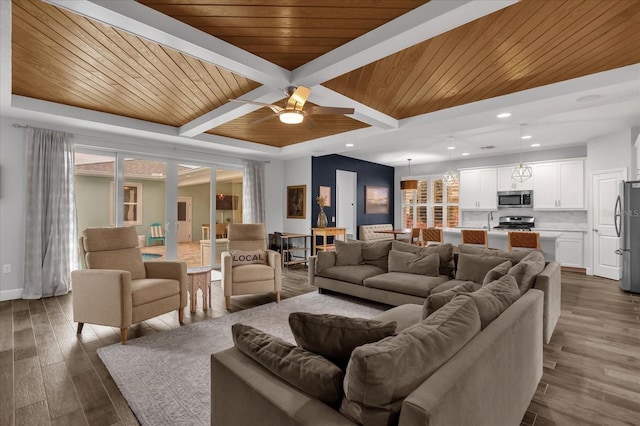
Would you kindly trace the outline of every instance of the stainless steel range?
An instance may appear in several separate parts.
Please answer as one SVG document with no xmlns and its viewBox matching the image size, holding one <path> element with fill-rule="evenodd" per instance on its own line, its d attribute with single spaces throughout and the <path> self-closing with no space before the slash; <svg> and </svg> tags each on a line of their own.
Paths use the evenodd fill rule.
<svg viewBox="0 0 640 426">
<path fill-rule="evenodd" d="M 535 227 L 535 218 L 531 216 L 500 216 L 499 219 L 499 225 L 494 227 L 493 229 L 514 230 L 524 230 L 529 231 Z"/>
</svg>

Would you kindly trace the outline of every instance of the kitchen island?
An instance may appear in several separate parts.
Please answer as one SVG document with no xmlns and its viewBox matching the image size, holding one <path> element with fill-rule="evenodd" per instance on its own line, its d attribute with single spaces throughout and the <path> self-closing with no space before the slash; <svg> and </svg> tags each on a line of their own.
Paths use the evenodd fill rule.
<svg viewBox="0 0 640 426">
<path fill-rule="evenodd" d="M 556 256 L 557 238 L 562 235 L 562 232 L 540 231 L 540 243 L 545 259 L 549 261 L 556 260 Z M 488 247 L 507 251 L 508 246 L 507 241 L 507 230 L 495 230 L 493 229 L 488 232 Z M 480 229 L 478 228 L 448 228 L 443 231 L 444 242 L 454 245 L 461 244 L 461 229 Z M 526 231 L 517 231 L 520 232 L 528 232 Z"/>
</svg>

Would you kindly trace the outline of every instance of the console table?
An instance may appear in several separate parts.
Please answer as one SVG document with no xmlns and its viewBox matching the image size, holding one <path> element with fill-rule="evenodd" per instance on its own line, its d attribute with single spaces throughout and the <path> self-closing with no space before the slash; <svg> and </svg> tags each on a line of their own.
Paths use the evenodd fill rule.
<svg viewBox="0 0 640 426">
<path fill-rule="evenodd" d="M 338 238 L 344 241 L 346 240 L 346 228 L 326 227 L 322 228 L 312 228 L 312 236 L 313 254 L 316 255 L 318 250 L 322 250 L 326 251 L 335 249 L 335 244 L 328 244 L 327 237 L 333 237 L 334 242 L 336 238 Z M 316 241 L 317 237 L 322 237 L 322 244 L 317 244 Z"/>
</svg>

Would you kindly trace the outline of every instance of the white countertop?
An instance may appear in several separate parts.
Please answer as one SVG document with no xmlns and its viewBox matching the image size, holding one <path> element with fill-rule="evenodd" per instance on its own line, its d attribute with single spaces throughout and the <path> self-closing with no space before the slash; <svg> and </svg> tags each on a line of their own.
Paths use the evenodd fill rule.
<svg viewBox="0 0 640 426">
<path fill-rule="evenodd" d="M 541 238 L 556 238 L 562 235 L 562 231 L 544 231 L 535 227 L 535 232 L 539 232 Z M 493 229 L 487 232 L 489 236 L 502 237 L 506 238 L 508 230 L 499 230 Z M 459 234 L 462 229 L 480 229 L 478 228 L 470 228 L 463 227 L 461 228 L 447 228 L 443 231 L 446 232 Z M 521 232 L 527 232 L 526 230 Z"/>
</svg>

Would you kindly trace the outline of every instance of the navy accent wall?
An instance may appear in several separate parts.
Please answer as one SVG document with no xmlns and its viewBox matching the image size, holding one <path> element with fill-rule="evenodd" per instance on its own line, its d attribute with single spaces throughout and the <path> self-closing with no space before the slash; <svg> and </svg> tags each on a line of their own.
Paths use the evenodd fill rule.
<svg viewBox="0 0 640 426">
<path fill-rule="evenodd" d="M 334 154 L 318 157 L 312 157 L 311 199 L 312 203 L 311 227 L 317 227 L 317 217 L 320 211 L 316 201 L 320 186 L 331 186 L 331 206 L 324 208 L 329 222 L 328 227 L 337 225 L 330 220 L 336 215 L 336 170 L 343 170 L 357 173 L 357 226 L 362 225 L 389 223 L 393 224 L 394 210 L 394 168 L 387 166 Z M 389 187 L 389 210 L 387 214 L 365 214 L 365 186 Z"/>
</svg>

